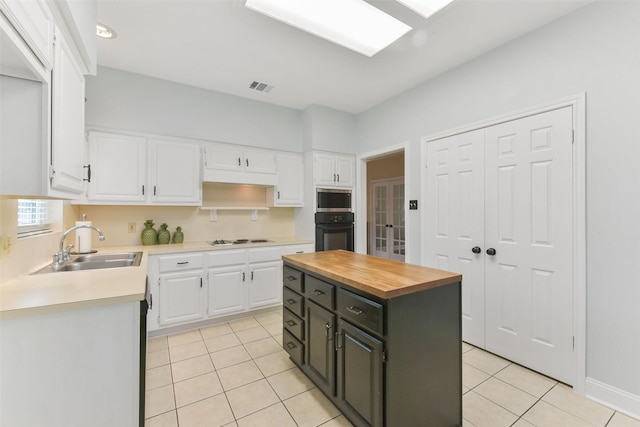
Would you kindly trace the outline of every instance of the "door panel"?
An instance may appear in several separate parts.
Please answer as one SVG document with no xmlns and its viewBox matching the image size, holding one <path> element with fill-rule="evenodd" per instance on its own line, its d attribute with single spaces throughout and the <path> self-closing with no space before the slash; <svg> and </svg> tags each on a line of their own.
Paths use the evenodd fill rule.
<svg viewBox="0 0 640 427">
<path fill-rule="evenodd" d="M 383 425 L 383 402 L 382 393 L 383 363 L 382 359 L 383 347 L 382 342 L 348 323 L 340 320 L 336 345 L 338 360 L 337 364 L 338 374 L 337 395 L 341 405 L 341 410 L 348 413 L 353 417 L 358 418 L 364 426 L 378 427 Z"/>
<path fill-rule="evenodd" d="M 427 266 L 463 274 L 462 288 L 463 340 L 477 346 L 484 348 L 484 268 L 483 255 L 473 253 L 472 249 L 476 246 L 483 250 L 484 233 L 484 132 L 480 130 L 446 138 L 428 143 L 427 148 L 427 238 Z"/>
<path fill-rule="evenodd" d="M 306 310 L 307 334 L 305 352 L 306 350 L 306 360 L 305 371 L 307 375 L 311 377 L 318 386 L 331 396 L 333 396 L 335 391 L 335 350 L 334 346 L 335 316 L 334 314 L 309 300 Z"/>
<path fill-rule="evenodd" d="M 564 382 L 571 383 L 572 337 L 572 141 L 572 109 L 566 108 L 536 115 L 487 128 L 485 136 L 486 152 L 486 246 L 496 249 L 495 256 L 486 256 L 486 349 Z"/>
</svg>

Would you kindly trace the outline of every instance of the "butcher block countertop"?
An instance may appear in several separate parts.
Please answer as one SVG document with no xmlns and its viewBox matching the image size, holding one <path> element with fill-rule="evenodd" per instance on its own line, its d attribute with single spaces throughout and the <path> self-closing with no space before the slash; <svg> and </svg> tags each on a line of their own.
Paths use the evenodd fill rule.
<svg viewBox="0 0 640 427">
<path fill-rule="evenodd" d="M 283 256 L 283 260 L 287 263 L 334 280 L 383 299 L 389 299 L 462 281 L 462 275 L 459 274 L 371 256 L 343 250 L 330 251 L 300 254 L 295 254 Z"/>
</svg>

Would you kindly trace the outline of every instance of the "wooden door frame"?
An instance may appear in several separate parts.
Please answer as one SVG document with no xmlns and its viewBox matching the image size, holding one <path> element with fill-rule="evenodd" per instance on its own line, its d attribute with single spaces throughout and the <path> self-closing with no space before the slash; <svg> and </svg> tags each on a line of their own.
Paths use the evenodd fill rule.
<svg viewBox="0 0 640 427">
<path fill-rule="evenodd" d="M 585 395 L 586 377 L 586 92 L 578 94 L 552 102 L 508 113 L 456 128 L 422 137 L 420 145 L 421 165 L 420 172 L 421 196 L 424 201 L 427 197 L 427 191 L 425 183 L 427 178 L 426 167 L 427 153 L 426 144 L 431 141 L 475 130 L 569 106 L 572 107 L 574 133 L 573 138 L 572 156 L 573 168 L 572 174 L 573 240 L 572 244 L 573 254 L 573 325 L 574 345 L 573 364 L 574 368 L 573 377 L 573 390 L 581 395 Z M 425 266 L 427 249 L 424 237 L 421 241 L 421 262 Z M 426 223 L 426 213 L 423 209 L 420 214 L 421 225 Z"/>
</svg>

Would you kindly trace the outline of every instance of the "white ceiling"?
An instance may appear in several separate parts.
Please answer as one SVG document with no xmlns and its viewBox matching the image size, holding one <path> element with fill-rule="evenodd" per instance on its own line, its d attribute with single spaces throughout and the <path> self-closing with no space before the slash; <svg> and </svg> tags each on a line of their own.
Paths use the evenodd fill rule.
<svg viewBox="0 0 640 427">
<path fill-rule="evenodd" d="M 113 40 L 98 40 L 98 63 L 102 65 L 301 110 L 313 104 L 320 105 L 351 113 L 359 113 L 381 102 L 585 5 L 593 0 L 456 0 L 428 21 L 393 0 L 367 0 L 415 29 L 371 59 L 245 8 L 242 0 L 98 0 L 98 21 L 112 27 L 119 35 Z M 255 80 L 275 86 L 269 93 L 256 92 L 248 87 Z"/>
</svg>

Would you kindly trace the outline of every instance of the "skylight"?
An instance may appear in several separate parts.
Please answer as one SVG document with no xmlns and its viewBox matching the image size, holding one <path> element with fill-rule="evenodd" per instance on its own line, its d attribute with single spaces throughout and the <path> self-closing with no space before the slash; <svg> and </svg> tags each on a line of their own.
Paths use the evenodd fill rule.
<svg viewBox="0 0 640 427">
<path fill-rule="evenodd" d="M 428 18 L 440 10 L 453 1 L 454 0 L 396 0 L 399 2 L 426 18 Z"/>
<path fill-rule="evenodd" d="M 370 57 L 391 44 L 411 30 L 411 27 L 365 2 L 360 0 L 246 0 L 245 7 L 268 16 Z"/>
</svg>

